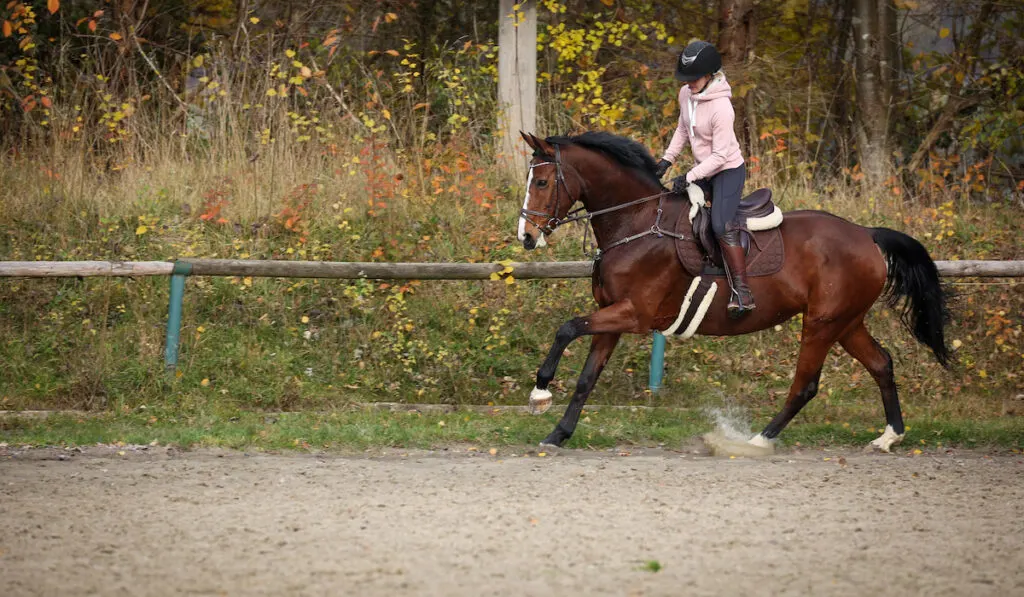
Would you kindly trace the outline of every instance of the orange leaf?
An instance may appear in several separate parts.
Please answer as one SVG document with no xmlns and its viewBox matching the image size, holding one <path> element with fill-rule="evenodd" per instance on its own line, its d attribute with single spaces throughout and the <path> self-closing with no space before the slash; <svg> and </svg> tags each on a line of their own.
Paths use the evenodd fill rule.
<svg viewBox="0 0 1024 597">
<path fill-rule="evenodd" d="M 122 37 L 119 33 L 115 32 L 114 32 L 109 35 L 110 39 L 111 39 L 115 41 L 119 41 L 123 38 Z"/>
<path fill-rule="evenodd" d="M 91 32 L 95 32 L 97 28 L 97 23 L 94 19 L 90 19 L 88 23 L 88 28 Z"/>
<path fill-rule="evenodd" d="M 44 96 L 40 99 L 41 103 L 44 107 L 49 108 L 52 106 L 52 101 L 49 97 L 45 96 Z"/>
<path fill-rule="evenodd" d="M 10 37 L 12 34 L 12 25 L 9 21 L 5 20 L 2 24 L 2 32 L 4 37 Z"/>
<path fill-rule="evenodd" d="M 385 51 L 385 53 L 391 56 L 395 57 L 399 56 L 399 52 L 398 51 L 393 49 L 390 49 Z"/>
<path fill-rule="evenodd" d="M 49 9 L 50 14 L 55 14 L 59 10 L 60 4 L 59 0 L 48 0 L 47 5 L 48 11 Z"/>
</svg>

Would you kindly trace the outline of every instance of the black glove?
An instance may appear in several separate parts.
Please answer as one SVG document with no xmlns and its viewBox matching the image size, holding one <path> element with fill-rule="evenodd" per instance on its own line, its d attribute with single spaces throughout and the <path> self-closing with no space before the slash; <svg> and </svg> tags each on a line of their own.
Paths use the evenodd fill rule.
<svg viewBox="0 0 1024 597">
<path fill-rule="evenodd" d="M 667 171 L 672 165 L 672 163 L 665 159 L 661 159 L 656 166 L 655 172 L 656 176 L 660 179 L 665 175 Z"/>
<path fill-rule="evenodd" d="M 679 176 L 672 179 L 671 189 L 672 193 L 683 195 L 686 191 L 687 188 L 690 183 L 687 182 L 685 175 Z"/>
</svg>

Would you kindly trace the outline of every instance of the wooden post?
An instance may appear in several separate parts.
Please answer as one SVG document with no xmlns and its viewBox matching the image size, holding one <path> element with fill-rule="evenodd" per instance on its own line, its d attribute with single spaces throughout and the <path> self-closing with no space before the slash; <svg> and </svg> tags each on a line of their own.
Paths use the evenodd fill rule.
<svg viewBox="0 0 1024 597">
<path fill-rule="evenodd" d="M 536 0 L 499 0 L 499 122 L 498 130 L 502 141 L 500 149 L 501 162 L 508 175 L 525 179 L 525 170 L 528 164 L 526 149 L 518 131 L 542 133 L 536 130 L 537 30 Z M 519 10 L 512 10 L 517 5 Z"/>
</svg>

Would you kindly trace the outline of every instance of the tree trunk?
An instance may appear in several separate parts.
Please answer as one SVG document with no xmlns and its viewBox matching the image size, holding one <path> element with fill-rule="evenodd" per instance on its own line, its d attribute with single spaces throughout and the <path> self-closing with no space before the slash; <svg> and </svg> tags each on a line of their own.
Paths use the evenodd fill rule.
<svg viewBox="0 0 1024 597">
<path fill-rule="evenodd" d="M 754 15 L 754 0 L 719 0 L 719 33 L 717 47 L 722 55 L 723 67 L 735 92 L 745 88 L 750 82 L 750 73 L 749 64 L 753 57 L 754 38 L 756 34 Z M 752 114 L 748 114 L 748 108 L 753 106 L 751 92 L 748 88 L 744 97 L 737 97 L 734 106 L 736 113 L 735 123 L 739 131 L 738 138 L 744 146 L 744 152 L 749 155 L 754 148 L 753 140 L 757 139 L 757 133 L 752 126 Z"/>
<path fill-rule="evenodd" d="M 856 53 L 855 64 L 856 96 L 856 139 L 860 167 L 868 185 L 880 184 L 889 175 L 888 111 L 889 105 L 885 98 L 883 86 L 880 75 L 880 41 L 877 33 L 879 20 L 877 0 L 855 0 L 853 23 Z"/>
<path fill-rule="evenodd" d="M 838 22 L 834 26 L 833 32 L 837 41 L 835 53 L 832 58 L 830 73 L 835 79 L 834 90 L 830 112 L 834 114 L 836 150 L 843 166 L 848 168 L 851 164 L 848 148 L 853 145 L 851 125 L 851 107 L 848 78 L 851 71 L 848 58 L 849 43 L 852 30 L 853 4 L 847 0 L 836 0 L 837 5 L 836 12 L 840 15 Z"/>
<path fill-rule="evenodd" d="M 897 25 L 897 12 L 893 0 L 878 0 L 880 48 L 880 78 L 883 89 L 883 98 L 887 105 L 892 106 L 898 87 L 901 66 L 900 55 L 902 45 Z"/>
</svg>

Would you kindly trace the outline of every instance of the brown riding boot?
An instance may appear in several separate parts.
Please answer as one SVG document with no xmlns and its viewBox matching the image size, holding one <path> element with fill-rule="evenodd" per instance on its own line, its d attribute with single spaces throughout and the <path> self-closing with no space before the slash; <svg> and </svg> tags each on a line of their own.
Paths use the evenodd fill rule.
<svg viewBox="0 0 1024 597">
<path fill-rule="evenodd" d="M 730 317 L 737 318 L 756 308 L 753 296 L 747 283 L 746 270 L 746 263 L 744 250 L 739 241 L 739 231 L 727 231 L 719 240 L 719 243 L 732 287 L 732 293 L 727 307 Z"/>
</svg>

